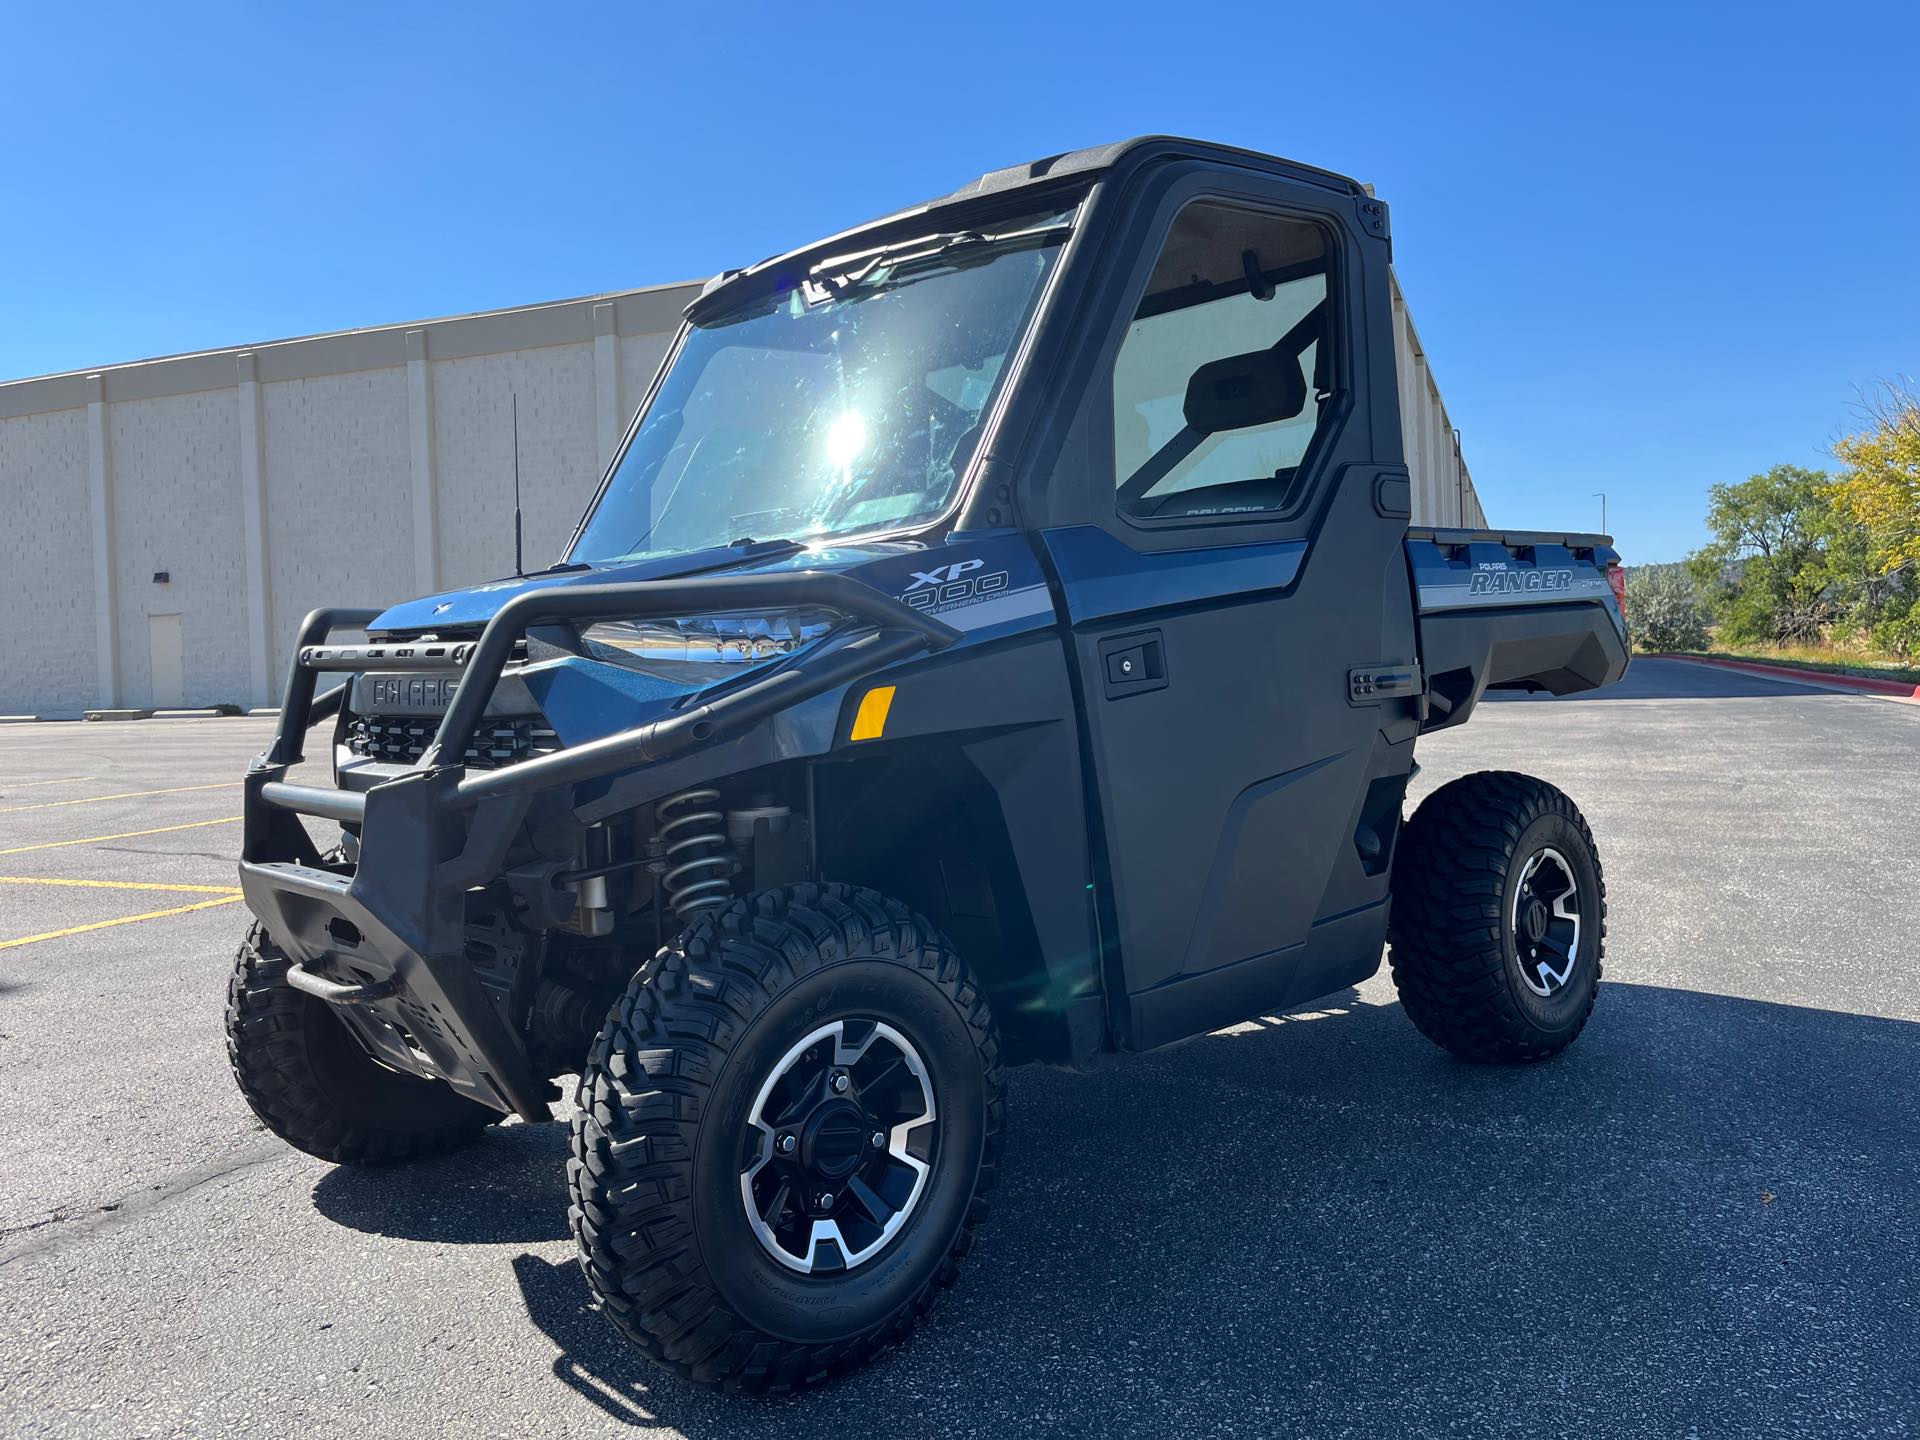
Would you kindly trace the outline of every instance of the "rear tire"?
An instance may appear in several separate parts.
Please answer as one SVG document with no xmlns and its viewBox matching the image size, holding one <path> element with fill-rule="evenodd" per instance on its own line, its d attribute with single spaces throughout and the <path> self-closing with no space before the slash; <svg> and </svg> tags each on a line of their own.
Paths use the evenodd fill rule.
<svg viewBox="0 0 1920 1440">
<path fill-rule="evenodd" d="M 1525 1063 L 1557 1055 L 1576 1039 L 1592 1013 L 1603 965 L 1606 913 L 1604 879 L 1590 830 L 1574 803 L 1558 789 L 1533 777 L 1509 772 L 1479 772 L 1451 782 L 1425 799 L 1406 826 L 1394 862 L 1389 962 L 1404 1010 L 1424 1035 L 1459 1057 L 1481 1063 Z"/>
<path fill-rule="evenodd" d="M 570 1219 L 587 1279 L 614 1324 L 642 1354 L 698 1383 L 757 1393 L 795 1390 L 836 1376 L 894 1345 L 955 1279 L 996 1180 L 1004 1108 L 998 1045 L 984 993 L 942 936 L 903 904 L 849 885 L 805 884 L 760 893 L 703 916 L 644 968 L 609 1015 L 581 1077 L 569 1177 Z"/>
<path fill-rule="evenodd" d="M 404 1161 L 441 1152 L 469 1141 L 504 1116 L 462 1096 L 443 1083 L 401 1073 L 374 1061 L 325 1002 L 293 989 L 285 979 L 291 960 L 256 922 L 236 956 L 226 1012 L 228 1052 L 236 1082 L 252 1110 L 268 1129 L 299 1150 L 336 1163 L 371 1165 Z"/>
</svg>

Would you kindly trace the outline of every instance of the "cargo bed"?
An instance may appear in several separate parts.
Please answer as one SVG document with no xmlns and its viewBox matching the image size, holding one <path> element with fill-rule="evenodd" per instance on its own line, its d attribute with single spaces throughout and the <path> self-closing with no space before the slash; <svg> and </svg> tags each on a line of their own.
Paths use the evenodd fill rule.
<svg viewBox="0 0 1920 1440">
<path fill-rule="evenodd" d="M 1423 730 L 1444 728 L 1464 721 L 1486 689 L 1543 690 L 1558 695 L 1597 688 L 1618 679 L 1628 666 L 1629 646 L 1619 587 L 1619 558 L 1608 535 L 1410 527 L 1405 545 L 1415 598 L 1421 667 L 1425 685 Z"/>
</svg>

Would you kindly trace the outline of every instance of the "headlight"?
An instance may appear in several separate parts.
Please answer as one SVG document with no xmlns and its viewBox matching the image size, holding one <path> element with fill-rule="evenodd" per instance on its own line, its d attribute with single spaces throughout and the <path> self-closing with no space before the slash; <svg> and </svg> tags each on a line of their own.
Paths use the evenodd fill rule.
<svg viewBox="0 0 1920 1440">
<path fill-rule="evenodd" d="M 785 609 L 776 611 L 724 613 L 678 619 L 598 622 L 582 631 L 582 639 L 592 657 L 667 678 L 708 683 L 734 672 L 733 667 L 749 667 L 774 661 L 815 643 L 842 618 L 833 612 L 817 609 Z"/>
</svg>

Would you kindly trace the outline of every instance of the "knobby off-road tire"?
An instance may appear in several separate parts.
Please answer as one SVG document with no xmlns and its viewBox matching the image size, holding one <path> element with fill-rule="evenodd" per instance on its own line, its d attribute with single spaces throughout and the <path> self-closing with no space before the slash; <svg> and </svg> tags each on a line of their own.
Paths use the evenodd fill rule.
<svg viewBox="0 0 1920 1440">
<path fill-rule="evenodd" d="M 613 1323 L 643 1354 L 698 1383 L 755 1392 L 792 1390 L 831 1378 L 895 1344 L 955 1280 L 996 1181 L 1004 1108 L 999 1045 L 984 993 L 943 936 L 906 906 L 867 890 L 836 884 L 802 884 L 759 894 L 705 915 L 643 968 L 609 1015 L 581 1078 L 569 1166 L 570 1218 L 586 1277 Z M 834 1105 L 856 1102 L 869 1118 L 842 1128 L 860 1141 L 897 1137 L 859 1161 L 874 1187 L 908 1175 L 890 1145 L 920 1145 L 927 1172 L 896 1230 L 844 1269 L 842 1248 L 814 1239 L 821 1270 L 802 1273 L 777 1257 L 765 1213 L 751 1218 L 742 1183 L 777 1182 L 830 1151 L 822 1125 Z M 910 1052 L 922 1067 L 924 1088 L 905 1090 L 936 1122 L 877 1120 Z M 841 1055 L 837 1041 L 807 1043 L 842 1021 L 847 1045 L 870 1035 L 869 1055 L 889 1058 L 891 1083 Z M 865 1219 L 845 1192 L 846 1253 L 859 1254 Z M 798 1141 L 787 1171 L 769 1168 L 777 1134 Z M 776 1195 L 769 1212 L 811 1226 L 822 1212 L 790 1211 Z M 763 1109 L 789 1117 L 763 1130 L 753 1124 Z M 806 1066 L 825 1054 L 829 1067 L 806 1085 Z M 829 1092 L 842 1074 L 854 1082 L 842 1098 Z"/>
<path fill-rule="evenodd" d="M 1574 1042 L 1592 1013 L 1602 969 L 1606 916 L 1604 880 L 1591 833 L 1579 810 L 1563 792 L 1536 778 L 1509 772 L 1481 772 L 1453 781 L 1428 797 L 1408 822 L 1395 859 L 1389 961 L 1404 1010 L 1423 1034 L 1458 1057 L 1483 1063 L 1523 1063 L 1552 1057 Z"/>
<path fill-rule="evenodd" d="M 267 1128 L 294 1147 L 331 1162 L 364 1165 L 398 1162 L 440 1152 L 469 1141 L 503 1116 L 462 1096 L 443 1083 L 403 1074 L 372 1060 L 326 1003 L 292 988 L 285 980 L 290 961 L 257 922 L 238 951 L 229 989 L 225 1026 L 231 1067 L 244 1098 Z"/>
</svg>

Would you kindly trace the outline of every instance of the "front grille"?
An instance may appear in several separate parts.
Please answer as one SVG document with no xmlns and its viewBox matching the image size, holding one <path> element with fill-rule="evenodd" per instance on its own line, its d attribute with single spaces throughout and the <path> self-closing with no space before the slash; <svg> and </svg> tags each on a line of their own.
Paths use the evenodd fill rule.
<svg viewBox="0 0 1920 1440">
<path fill-rule="evenodd" d="M 416 764 L 439 727 L 437 716 L 354 716 L 347 725 L 347 749 L 356 756 L 389 763 Z M 483 720 L 466 749 L 462 763 L 473 768 L 495 768 L 560 749 L 556 733 L 535 717 Z"/>
</svg>

